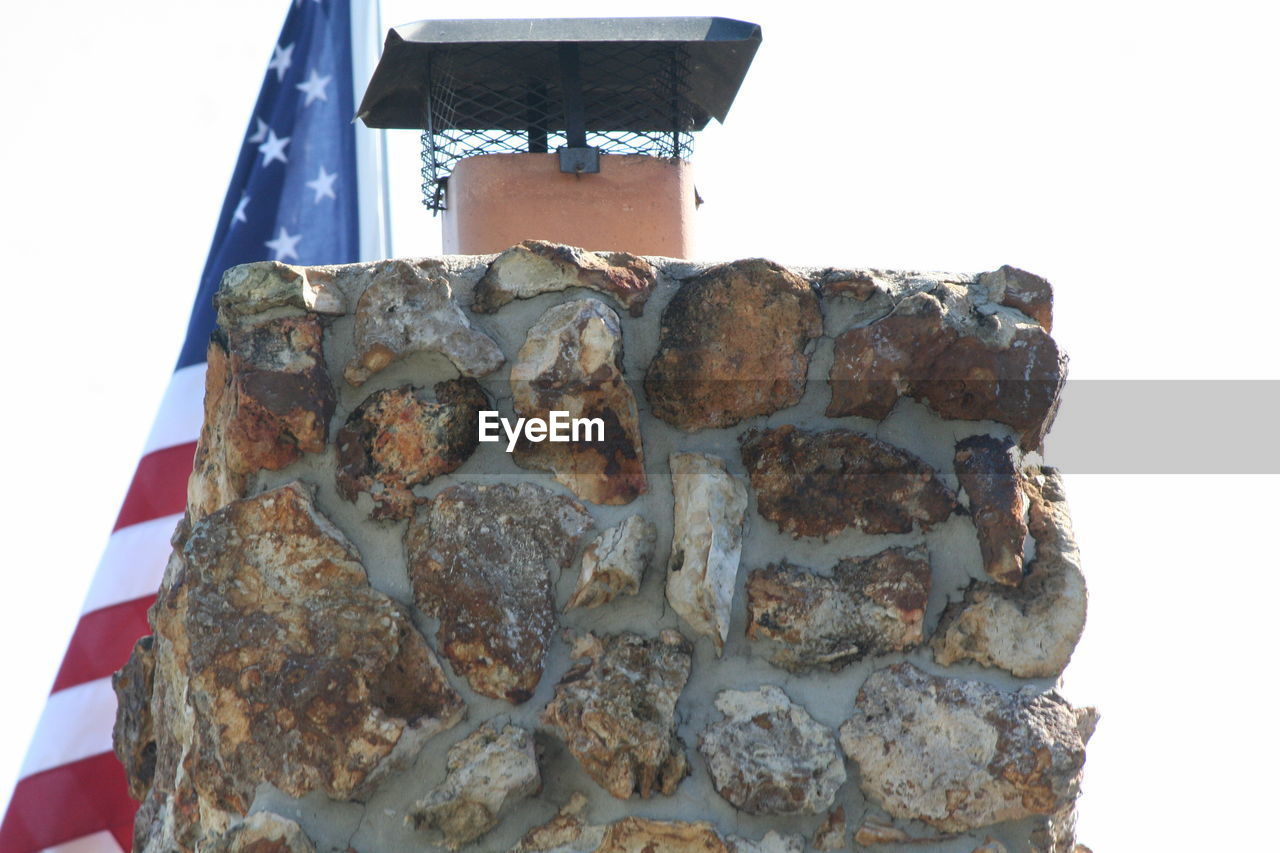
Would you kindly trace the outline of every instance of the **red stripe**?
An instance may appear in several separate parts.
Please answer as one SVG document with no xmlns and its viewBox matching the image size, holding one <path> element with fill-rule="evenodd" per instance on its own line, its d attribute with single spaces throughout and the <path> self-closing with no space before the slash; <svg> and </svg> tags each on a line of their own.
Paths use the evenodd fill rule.
<svg viewBox="0 0 1280 853">
<path fill-rule="evenodd" d="M 165 516 L 181 513 L 185 510 L 187 482 L 193 468 L 196 443 L 191 442 L 154 451 L 141 459 L 122 505 L 114 530 Z"/>
<path fill-rule="evenodd" d="M 111 675 L 126 663 L 136 641 L 151 631 L 145 614 L 156 596 L 150 595 L 83 614 L 70 641 L 52 689 L 55 692 Z"/>
<path fill-rule="evenodd" d="M 118 839 L 120 829 L 131 822 L 138 806 L 128 795 L 124 771 L 114 753 L 104 753 L 26 777 L 17 784 L 4 821 L 0 826 L 0 853 L 30 853 L 100 831 L 111 831 Z"/>
</svg>

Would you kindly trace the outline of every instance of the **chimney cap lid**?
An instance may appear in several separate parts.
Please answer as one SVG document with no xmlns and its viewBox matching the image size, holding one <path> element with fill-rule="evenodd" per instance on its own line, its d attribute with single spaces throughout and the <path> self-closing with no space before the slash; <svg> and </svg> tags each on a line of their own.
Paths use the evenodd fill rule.
<svg viewBox="0 0 1280 853">
<path fill-rule="evenodd" d="M 633 89 L 653 86 L 649 70 L 635 58 L 651 52 L 655 57 L 678 46 L 689 57 L 684 96 L 698 109 L 692 130 L 701 130 L 712 117 L 723 122 L 762 38 L 758 24 L 718 17 L 668 17 L 664 18 L 503 19 L 426 20 L 394 27 L 387 34 L 384 50 L 358 110 L 358 117 L 373 128 L 423 128 L 423 104 L 433 58 L 450 57 L 463 72 L 490 76 L 499 71 L 512 75 L 557 77 L 556 48 L 564 44 L 592 45 L 594 61 L 583 67 L 584 78 L 608 78 L 610 86 Z M 485 59 L 500 45 L 502 70 Z M 460 126 L 469 126 L 470 117 L 459 116 Z M 601 128 L 605 130 L 642 129 L 629 127 Z"/>
</svg>

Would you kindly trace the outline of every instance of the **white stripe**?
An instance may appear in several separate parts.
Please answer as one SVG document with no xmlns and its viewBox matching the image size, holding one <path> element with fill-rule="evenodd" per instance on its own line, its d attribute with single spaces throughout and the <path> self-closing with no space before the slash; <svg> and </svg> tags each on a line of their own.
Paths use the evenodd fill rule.
<svg viewBox="0 0 1280 853">
<path fill-rule="evenodd" d="M 386 164 L 386 131 L 367 128 L 360 120 L 355 121 L 357 205 L 360 260 L 369 261 L 392 257 L 390 241 L 388 180 Z M 384 37 L 378 0 L 352 0 L 350 7 L 352 48 L 353 102 L 358 107 L 377 62 Z"/>
<path fill-rule="evenodd" d="M 112 732 L 117 704 L 110 677 L 106 677 L 50 694 L 38 724 L 19 777 L 23 778 L 65 764 L 112 751 Z"/>
<path fill-rule="evenodd" d="M 170 539 L 182 515 L 175 514 L 121 528 L 110 536 L 81 611 L 85 613 L 157 593 L 171 550 Z"/>
<path fill-rule="evenodd" d="M 43 849 L 40 853 L 120 853 L 121 848 L 112 835 L 106 831 L 100 831 L 62 844 Z"/>
<path fill-rule="evenodd" d="M 173 446 L 193 442 L 198 439 L 203 419 L 203 401 L 206 364 L 200 363 L 178 369 L 173 375 L 163 398 L 144 449 L 144 454 Z"/>
</svg>

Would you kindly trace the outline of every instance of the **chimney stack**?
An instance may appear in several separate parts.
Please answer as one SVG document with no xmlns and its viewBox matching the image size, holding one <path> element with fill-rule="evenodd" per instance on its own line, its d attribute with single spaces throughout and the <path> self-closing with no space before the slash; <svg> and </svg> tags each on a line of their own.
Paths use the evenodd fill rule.
<svg viewBox="0 0 1280 853">
<path fill-rule="evenodd" d="M 424 204 L 443 213 L 444 252 L 460 254 L 493 254 L 529 238 L 588 248 L 687 258 L 691 253 L 695 194 L 689 162 L 694 134 L 714 118 L 723 122 L 761 40 L 760 27 L 733 19 L 659 18 L 422 21 L 392 29 L 358 113 L 368 127 L 422 129 Z"/>
</svg>

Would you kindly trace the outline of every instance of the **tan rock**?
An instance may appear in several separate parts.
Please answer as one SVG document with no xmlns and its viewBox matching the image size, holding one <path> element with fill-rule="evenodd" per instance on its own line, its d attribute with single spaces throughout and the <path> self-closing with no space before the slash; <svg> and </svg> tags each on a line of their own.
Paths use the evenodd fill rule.
<svg viewBox="0 0 1280 853">
<path fill-rule="evenodd" d="M 1040 694 L 1030 689 L 1013 694 L 980 682 L 934 677 L 905 662 L 873 673 L 858 692 L 854 715 L 840 728 L 840 740 L 846 754 L 858 764 L 863 795 L 897 819 L 920 820 L 944 832 L 967 832 L 1003 821 L 1057 814 L 1079 797 L 1085 745 L 1092 728 L 1094 712 L 1074 709 L 1055 693 Z"/>
<path fill-rule="evenodd" d="M 890 822 L 875 816 L 870 816 L 865 819 L 854 834 L 854 842 L 863 847 L 884 844 L 911 843 L 914 839 L 903 830 L 895 826 Z"/>
<path fill-rule="evenodd" d="M 751 572 L 747 584 L 747 635 L 749 639 L 772 641 L 772 663 L 798 673 L 819 667 L 837 670 L 863 657 L 905 650 L 923 641 L 923 620 L 931 584 L 929 556 L 926 548 L 890 548 L 870 557 L 842 559 L 828 577 L 810 573 L 783 563 Z"/>
<path fill-rule="evenodd" d="M 996 271 L 979 274 L 975 283 L 987 287 L 990 300 L 1016 309 L 1032 318 L 1047 332 L 1052 330 L 1052 314 L 1053 294 L 1051 284 L 1045 279 L 1023 270 L 1005 264 Z"/>
<path fill-rule="evenodd" d="M 848 297 L 860 302 L 865 302 L 873 296 L 884 292 L 884 288 L 871 271 L 830 268 L 823 271 L 816 282 L 823 297 Z"/>
<path fill-rule="evenodd" d="M 917 526 L 925 529 L 946 519 L 956 506 L 953 495 L 924 460 L 882 441 L 844 429 L 813 432 L 789 425 L 771 429 L 749 430 L 740 438 L 742 458 L 749 474 L 760 514 L 794 537 L 813 536 L 829 537 L 850 527 L 872 534 L 907 533 Z"/>
<path fill-rule="evenodd" d="M 741 481 L 729 474 L 722 459 L 703 453 L 674 453 L 669 458 L 674 498 L 674 532 L 667 573 L 666 596 L 673 608 L 695 632 L 711 638 L 720 653 L 728 636 L 731 607 L 739 565 L 747 500 L 746 488 Z"/>
<path fill-rule="evenodd" d="M 346 314 L 349 309 L 344 294 L 334 287 L 331 268 L 294 266 L 276 261 L 262 261 L 234 266 L 223 272 L 215 298 L 219 326 L 225 329 L 236 325 L 241 319 L 273 309 L 284 308 L 304 309 L 308 312 L 331 315 Z"/>
<path fill-rule="evenodd" d="M 570 668 L 557 685 L 555 696 L 542 713 L 541 720 L 562 738 L 588 775 L 616 798 L 626 799 L 637 793 L 644 799 L 656 792 L 671 795 L 689 770 L 683 744 L 676 734 L 676 704 L 692 669 L 692 650 L 688 642 L 676 631 L 666 630 L 658 638 L 647 639 L 628 633 L 605 637 L 586 635 L 575 643 L 572 652 L 574 658 L 588 658 Z"/>
<path fill-rule="evenodd" d="M 156 759 L 156 742 L 151 706 L 154 684 L 155 658 L 153 636 L 144 636 L 137 641 L 125 666 L 112 676 L 112 684 L 117 700 L 116 718 L 113 728 L 113 741 L 114 751 L 124 768 L 130 796 L 139 801 L 144 799 L 154 778 Z"/>
<path fill-rule="evenodd" d="M 670 822 L 628 817 L 608 827 L 600 847 L 594 853 L 731 853 L 730 849 L 711 824 L 706 822 Z"/>
<path fill-rule="evenodd" d="M 816 831 L 812 842 L 815 849 L 821 851 L 834 851 L 844 849 L 847 830 L 844 807 L 840 806 L 830 811 L 822 823 Z"/>
<path fill-rule="evenodd" d="M 1020 284 L 1010 290 L 1005 284 L 1014 279 L 1002 274 L 985 274 L 984 288 L 934 281 L 930 289 L 896 294 L 894 308 L 883 317 L 845 332 L 836 338 L 831 373 L 832 399 L 827 411 L 829 417 L 858 416 L 883 419 L 901 396 L 910 396 L 932 407 L 941 417 L 975 421 L 992 420 L 1009 425 L 1018 431 L 1023 449 L 1038 449 L 1053 422 L 1066 376 L 1067 361 L 1044 327 L 1049 321 L 1049 306 Z M 1037 323 L 1002 308 L 999 302 L 984 296 L 993 292 L 1016 308 L 1029 312 Z"/>
<path fill-rule="evenodd" d="M 326 448 L 329 421 L 337 403 L 327 374 L 322 345 L 322 326 L 314 316 L 289 316 L 231 328 L 224 339 L 216 336 L 209 347 L 206 377 L 205 418 L 188 487 L 188 510 L 195 520 L 245 495 L 246 477 L 262 469 L 279 470 L 299 459 L 304 452 L 320 452 Z"/>
<path fill-rule="evenodd" d="M 245 819 L 206 848 L 210 853 L 315 853 L 316 847 L 296 822 L 270 812 L 256 812 Z"/>
<path fill-rule="evenodd" d="M 566 570 L 593 520 L 582 504 L 529 483 L 481 485 L 467 483 L 443 489 L 410 523 L 405 537 L 410 573 L 419 607 L 439 621 L 438 648 L 477 693 L 518 704 L 528 699 L 542 676 L 547 650 L 556 622 L 551 564 Z"/>
<path fill-rule="evenodd" d="M 509 724 L 500 731 L 489 721 L 450 749 L 447 758 L 447 775 L 443 783 L 432 791 L 411 810 L 407 818 L 416 828 L 438 828 L 443 834 L 444 845 L 454 851 L 481 837 L 499 823 L 502 812 L 514 803 L 540 792 L 541 782 L 532 737 L 526 730 Z"/>
<path fill-rule="evenodd" d="M 577 607 L 592 608 L 609 602 L 619 595 L 632 595 L 638 592 L 645 572 L 653 558 L 657 532 L 655 524 L 638 515 L 628 517 L 618 525 L 603 532 L 590 543 L 583 553 L 579 578 L 576 590 L 566 605 L 566 610 Z"/>
<path fill-rule="evenodd" d="M 607 827 L 588 825 L 582 815 L 589 801 L 581 792 L 574 792 L 568 803 L 560 809 L 556 816 L 545 824 L 531 829 L 509 853 L 593 853 L 601 844 Z"/>
<path fill-rule="evenodd" d="M 484 392 L 473 379 L 443 381 L 435 386 L 436 403 L 420 400 L 411 385 L 376 392 L 353 410 L 335 440 L 338 457 L 337 485 L 340 495 L 353 503 L 361 493 L 369 493 L 374 503 L 371 518 L 395 520 L 409 517 L 420 502 L 411 489 L 459 468 L 478 447 L 478 411 L 490 407 Z"/>
<path fill-rule="evenodd" d="M 959 483 L 969 497 L 969 512 L 974 521 L 986 573 L 995 582 L 1011 586 L 1020 584 L 1023 577 L 1023 547 L 1027 532 L 1024 516 L 1024 497 L 1017 469 L 1018 463 L 1012 443 L 989 435 L 974 435 L 956 443 L 954 463 Z"/>
<path fill-rule="evenodd" d="M 138 832 L 150 849 L 191 848 L 203 832 L 221 833 L 248 810 L 259 783 L 269 783 L 293 798 L 317 791 L 337 801 L 363 796 L 388 772 L 414 756 L 426 739 L 458 722 L 465 709 L 403 607 L 370 586 L 354 547 L 313 505 L 308 489 L 295 483 L 229 505 L 192 525 L 174 555 L 153 613 L 155 668 L 150 710 L 157 742 L 154 779 L 138 818 Z M 146 664 L 136 659 L 126 670 L 126 678 Z M 121 726 L 128 729 L 129 705 Z"/>
<path fill-rule="evenodd" d="M 971 582 L 960 601 L 947 604 L 931 642 L 935 660 L 943 666 L 965 661 L 1003 669 L 1021 678 L 1056 678 L 1064 671 L 1082 634 L 1087 610 L 1087 594 L 1060 474 L 1052 468 L 1029 471 L 1022 485 L 1030 500 L 1029 527 L 1035 543 L 1035 556 L 1021 585 L 1015 588 L 978 581 Z"/>
<path fill-rule="evenodd" d="M 549 421 L 551 411 L 566 412 L 567 426 L 579 419 L 599 421 L 598 431 L 586 429 L 568 441 L 531 441 L 522 436 L 516 443 L 512 456 L 520 466 L 550 471 L 580 498 L 600 504 L 618 505 L 628 503 L 647 490 L 642 444 L 635 399 L 622 371 L 622 333 L 618 316 L 599 300 L 589 299 L 564 302 L 547 310 L 530 329 L 509 376 L 517 414 Z"/>
<path fill-rule="evenodd" d="M 753 691 L 726 690 L 718 694 L 715 705 L 726 718 L 707 727 L 699 736 L 699 750 L 705 760 L 717 792 L 737 808 L 754 815 L 817 814 L 831 807 L 837 790 L 846 780 L 844 762 L 832 730 L 814 721 L 804 708 L 793 703 L 782 689 L 767 684 Z"/>
<path fill-rule="evenodd" d="M 805 845 L 803 836 L 796 834 L 783 835 L 774 830 L 770 830 L 757 841 L 733 835 L 728 836 L 725 840 L 730 853 L 804 853 Z"/>
<path fill-rule="evenodd" d="M 350 384 L 358 386 L 399 358 L 418 352 L 436 352 L 448 358 L 464 377 L 479 378 L 502 366 L 505 358 L 496 343 L 486 335 L 472 328 L 465 314 L 453 299 L 452 287 L 436 261 L 434 266 L 421 266 L 401 260 L 388 261 L 374 274 L 372 282 L 359 299 L 356 308 L 355 355 L 346 366 L 344 376 Z"/>
<path fill-rule="evenodd" d="M 714 266 L 682 285 L 663 312 L 659 348 L 648 369 L 644 387 L 654 415 L 684 430 L 726 427 L 797 404 L 805 392 L 809 343 L 822 334 L 822 315 L 817 296 L 807 282 L 775 263 L 756 259 Z"/>
<path fill-rule="evenodd" d="M 596 253 L 573 247 L 536 240 L 527 240 L 496 257 L 476 287 L 472 310 L 479 313 L 491 313 L 515 299 L 526 299 L 545 293 L 580 287 L 591 289 L 613 297 L 634 316 L 640 316 L 656 282 L 655 270 L 646 259 L 622 252 Z"/>
</svg>

